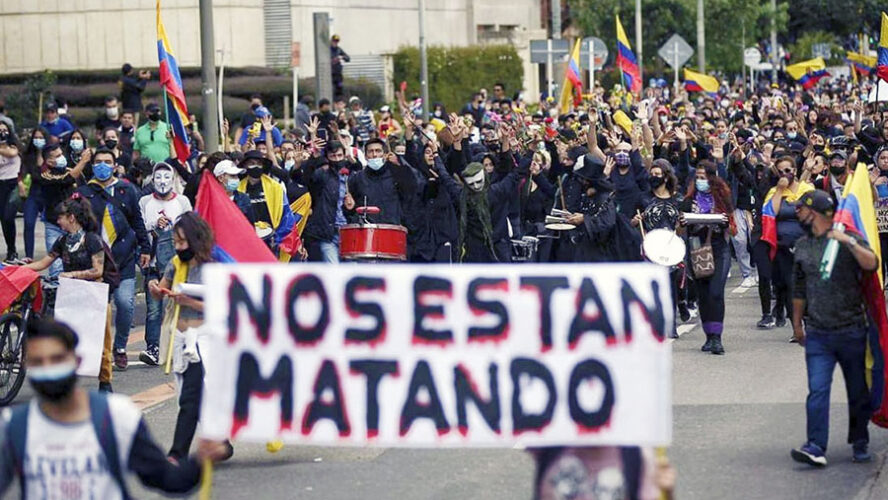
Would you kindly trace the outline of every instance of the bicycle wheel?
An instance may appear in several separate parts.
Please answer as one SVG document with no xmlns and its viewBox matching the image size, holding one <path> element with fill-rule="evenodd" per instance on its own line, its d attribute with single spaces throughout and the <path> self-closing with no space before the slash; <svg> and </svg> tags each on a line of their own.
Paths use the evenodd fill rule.
<svg viewBox="0 0 888 500">
<path fill-rule="evenodd" d="M 25 377 L 24 356 L 24 330 L 21 316 L 16 313 L 8 313 L 0 316 L 0 406 L 7 406 L 14 400 L 22 386 Z"/>
</svg>

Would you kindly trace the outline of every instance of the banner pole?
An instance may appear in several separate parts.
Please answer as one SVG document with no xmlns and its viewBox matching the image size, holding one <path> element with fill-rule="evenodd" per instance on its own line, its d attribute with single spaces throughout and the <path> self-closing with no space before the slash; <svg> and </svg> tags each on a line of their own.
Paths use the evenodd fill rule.
<svg viewBox="0 0 888 500">
<path fill-rule="evenodd" d="M 202 465 L 201 482 L 198 497 L 201 500 L 210 500 L 212 496 L 213 462 L 205 459 Z"/>
</svg>

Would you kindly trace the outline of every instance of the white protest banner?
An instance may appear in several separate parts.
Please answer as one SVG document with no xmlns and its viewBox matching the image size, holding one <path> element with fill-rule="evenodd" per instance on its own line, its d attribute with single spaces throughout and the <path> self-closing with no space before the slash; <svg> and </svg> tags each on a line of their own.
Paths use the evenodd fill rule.
<svg viewBox="0 0 888 500">
<path fill-rule="evenodd" d="M 878 198 L 875 203 L 876 204 L 875 209 L 878 228 L 878 233 L 888 233 L 888 198 Z"/>
<path fill-rule="evenodd" d="M 60 278 L 56 296 L 54 312 L 54 319 L 68 324 L 78 335 L 77 355 L 81 357 L 81 363 L 77 371 L 78 375 L 87 376 L 98 376 L 100 370 L 107 316 L 108 300 L 108 284 L 74 279 Z"/>
<path fill-rule="evenodd" d="M 202 435 L 212 439 L 232 438 L 260 442 L 274 439 L 309 444 L 449 447 L 591 445 L 667 445 L 671 439 L 671 347 L 665 340 L 674 320 L 668 271 L 664 267 L 643 263 L 604 265 L 500 265 L 490 266 L 338 265 L 207 265 L 202 271 L 206 290 L 204 335 L 199 344 L 206 372 L 201 414 Z"/>
</svg>

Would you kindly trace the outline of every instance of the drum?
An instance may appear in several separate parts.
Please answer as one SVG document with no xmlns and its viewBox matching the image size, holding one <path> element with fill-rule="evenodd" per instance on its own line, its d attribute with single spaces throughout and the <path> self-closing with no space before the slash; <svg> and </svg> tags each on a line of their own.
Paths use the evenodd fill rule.
<svg viewBox="0 0 888 500">
<path fill-rule="evenodd" d="M 665 266 L 671 266 L 676 265 L 684 260 L 686 251 L 686 246 L 683 239 L 673 231 L 666 229 L 655 229 L 646 233 L 642 245 L 645 258 L 651 262 Z"/>
<path fill-rule="evenodd" d="M 340 259 L 350 261 L 405 261 L 407 257 L 407 229 L 401 225 L 381 224 L 347 224 L 340 229 Z"/>
<path fill-rule="evenodd" d="M 266 224 L 253 226 L 257 235 L 269 248 L 273 248 L 274 242 L 274 229 Z"/>
<path fill-rule="evenodd" d="M 525 236 L 520 240 L 511 240 L 512 250 L 512 262 L 531 262 L 535 258 L 539 243 L 539 238 L 532 236 Z"/>
</svg>

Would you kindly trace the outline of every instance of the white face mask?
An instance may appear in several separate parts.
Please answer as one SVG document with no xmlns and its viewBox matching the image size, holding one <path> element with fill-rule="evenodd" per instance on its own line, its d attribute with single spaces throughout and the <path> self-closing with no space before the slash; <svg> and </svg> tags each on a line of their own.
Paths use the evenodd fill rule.
<svg viewBox="0 0 888 500">
<path fill-rule="evenodd" d="M 173 182 L 173 173 L 166 169 L 158 169 L 153 176 L 153 183 L 155 191 L 159 194 L 163 196 L 167 195 L 172 190 Z"/>
<path fill-rule="evenodd" d="M 385 161 L 384 158 L 367 158 L 367 165 L 371 170 L 377 171 L 382 168 Z"/>
<path fill-rule="evenodd" d="M 284 166 L 285 170 L 290 171 L 295 165 L 295 160 L 291 159 L 289 159 L 284 162 Z"/>
<path fill-rule="evenodd" d="M 117 107 L 109 107 L 111 108 L 106 108 L 106 114 L 108 118 L 112 120 L 116 120 L 117 119 L 119 115 L 119 111 Z"/>
<path fill-rule="evenodd" d="M 485 182 L 485 172 L 486 171 L 482 170 L 471 176 L 465 178 L 466 184 L 469 189 L 476 192 L 483 190 Z"/>
</svg>

